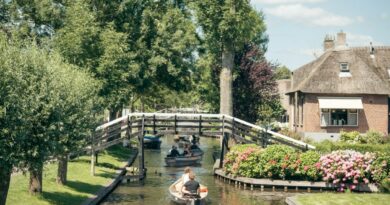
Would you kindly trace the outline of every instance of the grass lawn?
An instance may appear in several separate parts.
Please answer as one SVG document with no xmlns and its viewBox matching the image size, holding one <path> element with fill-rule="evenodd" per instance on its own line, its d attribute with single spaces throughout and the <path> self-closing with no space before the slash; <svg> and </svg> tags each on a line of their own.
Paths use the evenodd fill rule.
<svg viewBox="0 0 390 205">
<path fill-rule="evenodd" d="M 57 163 L 45 165 L 43 175 L 43 194 L 39 196 L 33 196 L 29 194 L 28 189 L 29 176 L 21 174 L 12 177 L 9 191 L 7 199 L 7 205 L 38 205 L 56 204 L 61 205 L 80 204 L 89 197 L 93 196 L 98 190 L 106 185 L 109 181 L 113 179 L 116 170 L 122 166 L 125 161 L 133 154 L 131 150 L 118 145 L 116 145 L 106 150 L 99 153 L 98 162 L 100 163 L 96 167 L 96 176 L 90 176 L 90 156 L 83 156 L 70 161 L 68 165 L 68 181 L 67 185 L 63 186 L 56 184 Z"/>
<path fill-rule="evenodd" d="M 378 194 L 362 193 L 364 194 L 356 193 L 319 193 L 317 194 L 306 194 L 297 196 L 297 201 L 302 205 L 334 205 L 338 204 L 343 205 L 386 205 L 390 204 L 390 194 Z"/>
</svg>

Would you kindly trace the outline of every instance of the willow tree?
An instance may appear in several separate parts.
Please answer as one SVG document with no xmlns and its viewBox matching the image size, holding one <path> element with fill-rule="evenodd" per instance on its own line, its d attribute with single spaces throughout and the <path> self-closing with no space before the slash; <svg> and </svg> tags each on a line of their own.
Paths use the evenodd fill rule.
<svg viewBox="0 0 390 205">
<path fill-rule="evenodd" d="M 249 0 L 205 0 L 203 1 L 193 1 L 194 9 L 198 24 L 202 30 L 202 32 L 208 53 L 207 55 L 211 55 L 218 64 L 215 66 L 220 67 L 219 77 L 220 81 L 219 87 L 220 89 L 220 113 L 224 114 L 233 115 L 232 83 L 233 79 L 233 70 L 235 66 L 234 57 L 235 59 L 235 52 L 243 49 L 244 45 L 251 42 L 262 43 L 266 42 L 265 30 L 265 26 L 262 13 L 255 10 L 250 4 Z"/>
</svg>

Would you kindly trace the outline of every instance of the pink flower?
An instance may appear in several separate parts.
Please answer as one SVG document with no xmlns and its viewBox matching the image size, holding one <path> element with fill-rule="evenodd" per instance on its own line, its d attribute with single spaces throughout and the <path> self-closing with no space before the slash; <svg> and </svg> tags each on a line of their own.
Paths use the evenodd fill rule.
<svg viewBox="0 0 390 205">
<path fill-rule="evenodd" d="M 307 171 L 309 168 L 309 166 L 304 166 L 304 171 Z"/>
</svg>

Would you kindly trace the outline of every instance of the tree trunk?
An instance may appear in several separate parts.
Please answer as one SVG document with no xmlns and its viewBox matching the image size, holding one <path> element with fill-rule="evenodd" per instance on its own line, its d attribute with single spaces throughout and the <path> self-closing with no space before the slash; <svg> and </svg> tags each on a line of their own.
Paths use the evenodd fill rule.
<svg viewBox="0 0 390 205">
<path fill-rule="evenodd" d="M 0 201 L 0 205 L 5 205 L 6 203 L 7 196 L 9 188 L 11 176 L 12 170 L 11 168 L 7 166 L 3 166 L 0 164 Z"/>
<path fill-rule="evenodd" d="M 42 180 L 43 164 L 40 165 L 40 166 L 32 168 L 29 169 L 30 174 L 29 189 L 30 194 L 41 194 L 42 192 Z"/>
<path fill-rule="evenodd" d="M 65 185 L 67 182 L 67 175 L 68 161 L 68 157 L 67 155 L 63 155 L 58 157 L 58 163 L 57 180 L 56 178 L 57 183 L 61 185 Z"/>
<path fill-rule="evenodd" d="M 113 108 L 115 109 L 111 109 L 109 115 L 109 121 L 111 121 L 116 119 L 122 116 L 120 115 L 122 114 L 120 109 L 118 108 Z"/>
<path fill-rule="evenodd" d="M 232 116 L 233 116 L 233 109 L 232 88 L 232 73 L 234 66 L 234 52 L 233 48 L 227 47 L 225 47 L 223 51 L 222 58 L 222 69 L 220 75 L 220 113 L 222 114 L 226 114 Z"/>
</svg>

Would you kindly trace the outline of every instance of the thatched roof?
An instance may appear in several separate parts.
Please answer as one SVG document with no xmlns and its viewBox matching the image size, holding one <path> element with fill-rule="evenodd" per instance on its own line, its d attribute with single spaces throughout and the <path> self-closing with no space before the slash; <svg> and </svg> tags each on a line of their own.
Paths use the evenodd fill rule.
<svg viewBox="0 0 390 205">
<path fill-rule="evenodd" d="M 390 47 L 374 47 L 374 58 L 370 53 L 370 47 L 356 47 L 358 48 L 334 49 L 328 50 L 321 56 L 315 60 L 299 68 L 293 73 L 292 86 L 289 92 L 300 91 L 306 93 L 327 93 L 350 94 L 383 94 L 390 95 L 390 74 L 387 69 L 390 69 Z M 351 76 L 349 77 L 340 77 L 340 62 L 347 62 Z"/>
</svg>

